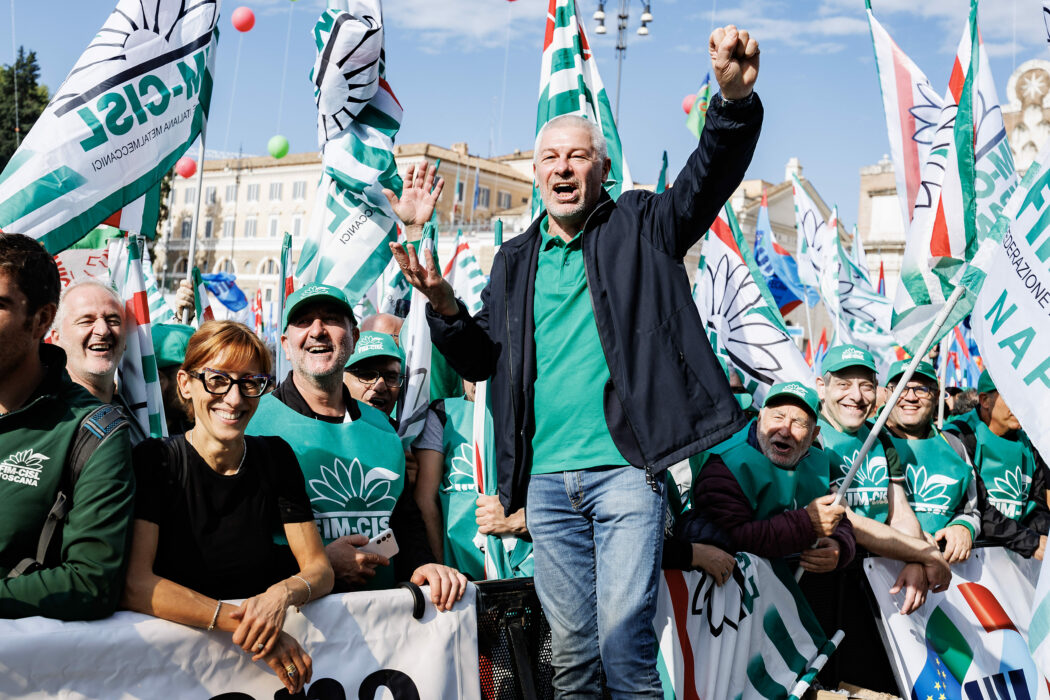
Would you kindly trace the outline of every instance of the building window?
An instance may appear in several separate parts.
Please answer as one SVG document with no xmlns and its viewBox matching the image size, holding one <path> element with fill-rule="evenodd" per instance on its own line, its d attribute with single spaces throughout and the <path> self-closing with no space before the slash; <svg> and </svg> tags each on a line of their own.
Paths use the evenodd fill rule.
<svg viewBox="0 0 1050 700">
<path fill-rule="evenodd" d="M 274 259 L 268 259 L 265 264 L 264 273 L 268 275 L 277 274 L 278 267 Z"/>
<path fill-rule="evenodd" d="M 237 194 L 237 184 L 231 184 L 226 186 L 225 193 L 225 200 L 228 202 L 232 202 L 236 200 Z"/>
<path fill-rule="evenodd" d="M 216 204 L 216 187 L 210 186 L 205 188 L 205 204 Z"/>
<path fill-rule="evenodd" d="M 298 236 L 301 234 L 303 217 L 300 213 L 293 216 L 292 236 Z"/>
<path fill-rule="evenodd" d="M 193 187 L 187 187 L 184 191 L 184 204 L 190 204 L 195 202 L 196 194 L 196 189 Z"/>
<path fill-rule="evenodd" d="M 209 239 L 213 237 L 213 220 L 209 218 L 205 220 L 204 233 L 204 238 Z"/>
<path fill-rule="evenodd" d="M 253 238 L 256 236 L 257 222 L 257 217 L 248 217 L 245 222 L 244 237 L 249 238 Z"/>
<path fill-rule="evenodd" d="M 497 199 L 499 209 L 507 209 L 511 208 L 512 201 L 512 197 L 510 192 L 499 191 Z"/>
<path fill-rule="evenodd" d="M 295 181 L 293 184 L 293 199 L 300 202 L 306 198 L 306 191 L 307 181 Z"/>
<path fill-rule="evenodd" d="M 243 273 L 246 274 L 251 274 L 252 264 L 250 260 L 246 260 L 242 265 Z"/>
<path fill-rule="evenodd" d="M 231 274 L 235 274 L 235 266 L 231 260 L 223 257 L 216 265 L 214 269 L 215 272 L 223 272 Z"/>
<path fill-rule="evenodd" d="M 279 182 L 270 183 L 269 190 L 269 201 L 277 201 L 281 200 L 283 191 L 283 183 Z"/>
<path fill-rule="evenodd" d="M 183 258 L 178 259 L 174 267 L 174 274 L 179 275 L 185 275 L 187 272 L 188 262 L 187 258 L 183 257 Z"/>
<path fill-rule="evenodd" d="M 271 215 L 268 222 L 269 228 L 269 237 L 276 238 L 278 234 L 279 217 L 275 215 Z"/>
<path fill-rule="evenodd" d="M 264 291 L 264 300 L 268 302 L 272 301 L 272 295 L 273 289 L 268 287 Z"/>
<path fill-rule="evenodd" d="M 221 233 L 222 237 L 233 237 L 235 229 L 235 219 L 232 217 L 227 217 L 223 219 Z"/>
<path fill-rule="evenodd" d="M 457 182 L 456 185 L 455 199 L 455 203 L 459 203 L 462 204 L 464 200 L 465 189 L 466 183 L 462 182 Z"/>
<path fill-rule="evenodd" d="M 259 184 L 249 184 L 247 187 L 246 196 L 246 200 L 250 202 L 259 200 Z"/>
<path fill-rule="evenodd" d="M 490 207 L 490 189 L 486 187 L 482 187 L 478 189 L 477 203 L 476 207 L 487 209 Z"/>
<path fill-rule="evenodd" d="M 184 218 L 181 223 L 180 235 L 182 239 L 189 239 L 191 235 L 192 229 L 192 221 L 188 218 Z"/>
</svg>

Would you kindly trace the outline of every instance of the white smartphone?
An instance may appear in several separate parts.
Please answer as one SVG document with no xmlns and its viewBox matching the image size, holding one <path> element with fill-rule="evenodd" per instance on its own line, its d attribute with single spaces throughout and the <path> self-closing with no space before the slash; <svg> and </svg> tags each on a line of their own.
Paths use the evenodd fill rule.
<svg viewBox="0 0 1050 700">
<path fill-rule="evenodd" d="M 393 533 L 391 529 L 387 528 L 371 539 L 366 545 L 359 547 L 359 551 L 378 554 L 389 559 L 398 553 L 399 548 Z"/>
</svg>

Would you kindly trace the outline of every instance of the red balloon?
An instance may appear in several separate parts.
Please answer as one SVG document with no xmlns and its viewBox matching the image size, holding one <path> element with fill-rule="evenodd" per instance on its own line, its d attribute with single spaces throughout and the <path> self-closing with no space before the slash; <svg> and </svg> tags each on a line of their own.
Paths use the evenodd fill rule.
<svg viewBox="0 0 1050 700">
<path fill-rule="evenodd" d="M 684 97 L 682 103 L 682 107 L 684 111 L 687 115 L 690 114 L 693 107 L 695 103 L 697 96 L 696 94 L 691 94 Z"/>
<path fill-rule="evenodd" d="M 242 6 L 235 9 L 231 17 L 232 24 L 237 31 L 244 32 L 248 32 L 254 27 L 255 21 L 255 17 L 252 10 L 245 6 Z"/>
<path fill-rule="evenodd" d="M 175 172 L 182 177 L 187 179 L 191 177 L 195 174 L 197 167 L 196 161 L 187 156 L 183 156 L 175 163 Z"/>
</svg>

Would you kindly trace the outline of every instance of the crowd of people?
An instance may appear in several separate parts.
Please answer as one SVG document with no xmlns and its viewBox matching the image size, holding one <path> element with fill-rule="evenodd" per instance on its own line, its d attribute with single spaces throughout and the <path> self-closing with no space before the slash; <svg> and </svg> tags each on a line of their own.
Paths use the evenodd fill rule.
<svg viewBox="0 0 1050 700">
<path fill-rule="evenodd" d="M 899 362 L 880 387 L 873 357 L 863 348 L 842 344 L 829 350 L 814 384 L 789 382 L 772 386 L 758 411 L 740 404 L 695 312 L 681 260 L 740 183 L 756 146 L 764 110 L 753 89 L 759 66 L 758 43 L 731 25 L 712 32 L 709 51 L 721 93 L 712 99 L 700 142 L 672 187 L 660 195 L 632 190 L 613 202 L 602 188 L 610 163 L 601 129 L 579 117 L 559 117 L 541 128 L 534 156 L 535 178 L 546 210 L 527 232 L 504 243 L 494 261 L 481 313 L 471 316 L 439 272 L 431 253 L 393 244 L 391 249 L 408 282 L 425 295 L 432 342 L 463 383 L 431 403 L 421 434 L 407 447 L 398 435 L 395 409 L 407 375 L 399 317 L 382 314 L 358 320 L 342 289 L 309 283 L 288 296 L 281 322 L 281 349 L 292 370 L 275 378 L 271 351 L 246 327 L 228 320 L 153 326 L 153 338 L 169 438 L 150 438 L 132 418 L 117 376 L 126 330 L 122 300 L 102 282 L 80 282 L 61 290 L 55 262 L 34 239 L 0 233 L 0 481 L 0 617 L 102 618 L 121 608 L 224 634 L 255 661 L 264 661 L 293 694 L 311 680 L 311 655 L 283 629 L 288 610 L 332 592 L 388 588 L 403 580 L 427 586 L 438 610 L 452 609 L 468 582 L 486 576 L 476 535 L 514 535 L 533 542 L 536 589 L 551 630 L 553 681 L 557 696 L 599 697 L 600 671 L 612 696 L 662 697 L 652 622 L 661 567 L 702 570 L 721 586 L 731 580 L 739 551 L 773 559 L 799 559 L 804 589 L 824 627 L 848 632 L 827 673 L 880 690 L 893 675 L 871 658 L 878 638 L 871 613 L 844 601 L 866 585 L 858 563 L 865 552 L 902 562 L 895 587 L 906 615 L 949 584 L 952 564 L 969 559 L 977 539 L 1042 559 L 1050 526 L 1047 469 L 985 373 L 974 391 L 954 394 L 951 420 L 937 426 L 937 374 L 920 362 L 840 505 L 835 496 L 871 429 L 875 412 L 905 373 Z M 470 470 L 475 382 L 488 381 L 499 495 L 479 496 Z M 418 239 L 441 191 L 433 166 L 409 169 L 401 196 L 387 193 L 410 241 Z M 368 543 L 390 529 L 399 547 L 394 557 L 368 550 Z M 179 290 L 179 312 L 193 307 L 191 289 Z"/>
</svg>

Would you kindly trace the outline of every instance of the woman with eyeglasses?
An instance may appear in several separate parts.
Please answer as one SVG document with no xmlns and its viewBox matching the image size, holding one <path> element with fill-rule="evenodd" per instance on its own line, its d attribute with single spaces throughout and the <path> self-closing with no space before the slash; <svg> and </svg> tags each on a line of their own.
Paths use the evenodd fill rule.
<svg viewBox="0 0 1050 700">
<path fill-rule="evenodd" d="M 300 606 L 330 592 L 334 575 L 314 521 L 300 468 L 291 447 L 280 437 L 245 437 L 245 429 L 258 407 L 260 398 L 272 389 L 271 358 L 265 346 L 246 326 L 228 320 L 205 322 L 191 338 L 177 380 L 179 395 L 186 402 L 194 425 L 184 436 L 143 441 L 133 452 L 137 486 L 134 532 L 123 603 L 126 608 L 195 627 L 232 633 L 232 642 L 270 666 L 291 694 L 299 692 L 311 677 L 311 657 L 282 629 L 288 606 Z"/>
</svg>

